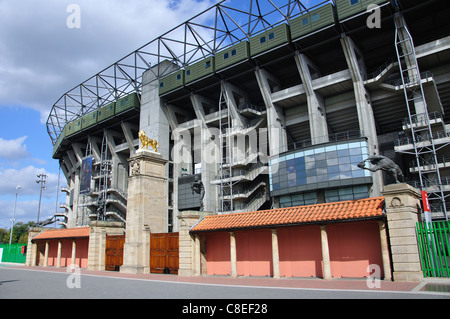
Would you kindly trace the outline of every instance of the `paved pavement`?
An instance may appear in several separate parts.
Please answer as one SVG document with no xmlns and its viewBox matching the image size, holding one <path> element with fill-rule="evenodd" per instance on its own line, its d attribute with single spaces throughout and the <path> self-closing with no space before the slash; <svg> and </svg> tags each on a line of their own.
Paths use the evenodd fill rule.
<svg viewBox="0 0 450 319">
<path fill-rule="evenodd" d="M 182 277 L 171 275 L 147 274 L 134 275 L 103 271 L 90 271 L 83 269 L 74 271 L 64 268 L 57 269 L 52 267 L 29 267 L 3 264 L 0 268 L 0 299 L 20 298 L 69 299 L 91 298 L 108 299 L 180 299 L 177 306 L 169 311 L 197 311 L 192 306 L 192 302 L 197 303 L 204 299 L 227 300 L 254 300 L 281 299 L 285 301 L 293 299 L 343 298 L 362 299 L 450 299 L 450 280 L 441 280 L 436 282 L 410 283 L 401 283 L 388 281 L 370 282 L 364 279 L 351 280 L 347 279 L 338 279 L 332 280 L 289 278 L 278 279 L 259 277 L 245 277 L 235 278 L 214 276 L 192 277 Z M 434 291 L 426 291 L 429 286 Z M 192 308 L 182 308 L 188 305 Z M 294 306 L 291 300 L 289 305 Z"/>
</svg>

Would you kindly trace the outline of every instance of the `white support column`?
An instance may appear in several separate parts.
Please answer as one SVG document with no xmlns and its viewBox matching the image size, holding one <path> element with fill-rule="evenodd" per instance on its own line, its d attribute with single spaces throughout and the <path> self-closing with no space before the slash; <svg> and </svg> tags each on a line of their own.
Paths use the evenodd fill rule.
<svg viewBox="0 0 450 319">
<path fill-rule="evenodd" d="M 267 111 L 267 119 L 269 132 L 269 151 L 271 157 L 275 156 L 288 150 L 286 128 L 286 121 L 283 110 L 272 103 L 270 84 L 269 81 L 272 82 L 276 81 L 267 71 L 258 68 L 255 72 L 256 77 Z"/>
<path fill-rule="evenodd" d="M 47 267 L 48 265 L 48 261 L 49 247 L 49 243 L 47 240 L 45 243 L 44 261 L 44 267 Z"/>
<path fill-rule="evenodd" d="M 128 146 L 130 153 L 130 157 L 134 156 L 136 151 L 134 144 L 134 141 L 133 136 L 131 132 L 131 124 L 126 122 L 121 122 L 121 127 Z"/>
<path fill-rule="evenodd" d="M 72 243 L 71 265 L 75 265 L 75 264 L 76 262 L 76 240 L 74 239 L 73 238 Z M 76 265 L 76 266 L 80 266 L 78 265 Z"/>
<path fill-rule="evenodd" d="M 56 268 L 60 268 L 61 267 L 61 263 L 62 247 L 62 241 L 60 240 L 58 240 L 57 257 L 57 261 Z"/>
<path fill-rule="evenodd" d="M 378 222 L 380 234 L 381 250 L 384 276 L 384 280 L 389 281 L 392 279 L 390 261 L 389 254 L 389 250 L 386 232 L 386 225 L 384 221 L 380 221 Z"/>
<path fill-rule="evenodd" d="M 220 132 L 218 128 L 211 127 L 211 128 L 206 125 L 203 103 L 208 103 L 212 104 L 212 102 L 199 95 L 191 95 L 191 99 L 193 107 L 197 116 L 197 120 L 198 124 L 194 128 L 195 141 L 200 141 L 200 147 L 194 145 L 194 157 L 196 162 L 200 159 L 201 167 L 201 178 L 204 186 L 205 194 L 203 201 L 204 206 L 203 210 L 212 212 L 216 211 L 216 203 L 218 196 L 218 190 L 217 186 L 211 184 L 217 174 L 219 168 L 220 158 L 219 160 L 220 151 L 218 143 L 219 141 Z"/>
<path fill-rule="evenodd" d="M 279 250 L 278 241 L 277 230 L 275 229 L 271 229 L 272 237 L 272 254 L 273 274 L 273 278 L 278 279 L 280 278 L 280 274 L 279 255 Z"/>
<path fill-rule="evenodd" d="M 365 69 L 362 54 L 358 49 L 352 39 L 347 36 L 342 36 L 341 42 L 347 62 L 352 78 L 354 90 L 356 106 L 359 124 L 360 129 L 363 135 L 368 139 L 369 151 L 369 155 L 374 155 L 379 154 L 378 139 L 377 135 L 375 119 L 371 105 L 370 98 L 370 94 L 366 89 L 364 85 L 364 80 L 361 74 L 365 74 Z M 381 174 L 373 174 L 373 183 L 371 193 L 371 197 L 381 196 L 382 178 Z"/>
<path fill-rule="evenodd" d="M 297 54 L 294 56 L 297 67 L 301 77 L 307 98 L 309 122 L 311 139 L 313 145 L 316 144 L 325 143 L 329 141 L 328 136 L 328 130 L 326 118 L 325 106 L 323 98 L 313 90 L 312 82 L 313 78 L 310 69 L 315 69 L 318 74 L 318 68 L 313 65 L 313 63 L 303 54 Z"/>
<path fill-rule="evenodd" d="M 194 267 L 194 276 L 200 276 L 201 274 L 201 254 L 200 243 L 200 239 L 199 235 L 195 235 L 194 256 L 194 261 L 193 259 Z"/>
<path fill-rule="evenodd" d="M 329 252 L 329 247 L 328 242 L 327 231 L 326 226 L 320 226 L 321 232 L 321 243 L 322 251 L 323 271 L 323 279 L 328 280 L 332 278 L 331 273 L 330 257 Z"/>
<path fill-rule="evenodd" d="M 231 271 L 231 276 L 232 278 L 236 278 L 237 276 L 237 262 L 236 243 L 235 234 L 234 232 L 230 232 L 230 251 Z"/>
</svg>

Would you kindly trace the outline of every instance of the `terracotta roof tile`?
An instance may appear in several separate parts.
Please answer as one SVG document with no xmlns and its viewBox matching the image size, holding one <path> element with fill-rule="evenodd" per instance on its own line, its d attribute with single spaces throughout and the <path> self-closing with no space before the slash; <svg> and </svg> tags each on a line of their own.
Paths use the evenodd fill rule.
<svg viewBox="0 0 450 319">
<path fill-rule="evenodd" d="M 47 230 L 43 232 L 36 236 L 32 239 L 33 241 L 38 240 L 57 239 L 72 238 L 89 237 L 90 229 L 89 227 L 83 227 L 79 228 L 59 229 L 50 230 Z"/>
<path fill-rule="evenodd" d="M 277 226 L 296 225 L 312 223 L 322 223 L 332 221 L 379 218 L 383 215 L 384 197 L 377 197 L 357 200 L 329 203 L 276 209 L 241 213 L 232 213 L 228 214 L 207 216 L 199 223 L 191 229 L 191 232 L 223 231 L 250 228 Z"/>
</svg>

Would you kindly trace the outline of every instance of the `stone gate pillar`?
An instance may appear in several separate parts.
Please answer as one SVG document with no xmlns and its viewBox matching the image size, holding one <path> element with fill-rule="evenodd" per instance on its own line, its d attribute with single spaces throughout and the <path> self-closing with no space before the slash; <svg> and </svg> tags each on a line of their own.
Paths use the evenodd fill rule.
<svg viewBox="0 0 450 319">
<path fill-rule="evenodd" d="M 394 281 L 401 281 L 414 282 L 423 280 L 423 273 L 421 268 L 416 231 L 416 224 L 419 220 L 420 204 L 420 191 L 407 184 L 403 183 L 401 184 L 393 184 L 385 186 L 382 193 L 385 198 L 386 209 L 392 257 L 393 269 L 393 277 Z"/>
<path fill-rule="evenodd" d="M 163 159 L 161 154 L 146 150 L 140 149 L 129 159 L 130 175 L 128 179 L 127 215 L 126 234 L 124 248 L 123 263 L 119 272 L 130 273 L 149 273 L 150 269 L 149 252 L 150 248 L 149 233 L 158 233 L 167 232 L 167 197 L 166 193 L 167 185 L 167 178 L 165 177 L 164 170 L 167 160 Z"/>
</svg>

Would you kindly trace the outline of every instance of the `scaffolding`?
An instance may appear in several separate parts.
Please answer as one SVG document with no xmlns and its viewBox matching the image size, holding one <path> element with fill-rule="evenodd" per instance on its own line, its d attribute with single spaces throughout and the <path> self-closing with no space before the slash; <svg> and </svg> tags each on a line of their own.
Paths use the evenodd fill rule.
<svg viewBox="0 0 450 319">
<path fill-rule="evenodd" d="M 229 105 L 230 104 L 228 95 L 225 88 L 225 83 L 222 81 L 219 103 L 219 111 L 220 113 L 219 118 L 220 140 L 220 182 L 221 212 L 232 211 L 233 209 L 233 162 L 231 138 L 231 127 L 232 127 L 230 110 Z M 227 115 L 225 119 L 223 118 L 222 113 L 225 110 Z M 226 195 L 229 195 L 229 200 L 225 199 Z"/>
<path fill-rule="evenodd" d="M 108 159 L 108 141 L 107 132 L 105 129 L 102 141 L 100 161 L 99 189 L 99 193 L 97 201 L 97 221 L 102 220 L 106 220 L 107 197 L 108 185 L 108 178 L 110 174 L 111 170 L 111 164 L 112 166 L 111 160 Z"/>
<path fill-rule="evenodd" d="M 395 45 L 404 94 L 409 118 L 409 124 L 411 131 L 411 139 L 414 151 L 399 151 L 404 153 L 414 155 L 418 172 L 421 190 L 423 190 L 431 185 L 430 200 L 439 200 L 446 220 L 448 220 L 445 201 L 445 197 L 438 162 L 434 137 L 429 117 L 427 104 L 422 83 L 422 80 L 415 51 L 414 43 L 411 35 L 401 14 L 397 13 L 395 17 Z M 423 112 L 419 126 L 414 119 L 418 116 L 417 111 L 422 106 Z M 424 170 L 423 163 L 427 163 L 428 169 Z M 431 220 L 431 216 L 427 216 Z"/>
</svg>

